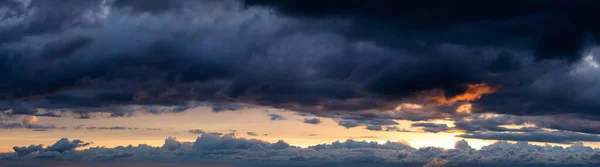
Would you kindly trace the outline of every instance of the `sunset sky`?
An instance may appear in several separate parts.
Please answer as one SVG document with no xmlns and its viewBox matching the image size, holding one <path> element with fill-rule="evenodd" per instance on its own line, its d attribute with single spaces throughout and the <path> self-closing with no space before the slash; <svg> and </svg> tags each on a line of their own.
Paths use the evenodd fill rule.
<svg viewBox="0 0 600 167">
<path fill-rule="evenodd" d="M 596 1 L 571 2 L 567 1 L 436 1 L 426 2 L 339 0 L 88 0 L 0 0 L 0 153 L 0 160 L 28 159 L 91 160 L 104 158 L 111 159 L 139 160 L 151 155 L 160 155 L 168 161 L 200 162 L 190 156 L 201 155 L 208 161 L 231 158 L 238 160 L 298 160 L 298 154 L 322 161 L 355 162 L 341 156 L 369 155 L 369 162 L 391 162 L 425 164 L 462 164 L 458 155 L 473 158 L 473 162 L 497 163 L 507 158 L 512 162 L 547 163 L 548 159 L 587 164 L 600 157 L 600 48 L 596 46 L 600 37 L 600 25 L 597 20 L 600 3 Z M 487 155 L 494 148 L 541 151 L 537 154 L 524 153 L 516 157 L 500 154 Z M 279 150 L 275 152 L 246 153 L 264 149 Z M 224 150 L 238 150 L 234 155 L 220 152 Z M 321 148 L 341 150 L 324 153 Z"/>
</svg>

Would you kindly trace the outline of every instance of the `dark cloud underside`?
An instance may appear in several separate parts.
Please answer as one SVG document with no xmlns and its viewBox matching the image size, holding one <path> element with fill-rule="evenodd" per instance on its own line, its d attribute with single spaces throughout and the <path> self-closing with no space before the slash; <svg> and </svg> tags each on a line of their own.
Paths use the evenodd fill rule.
<svg viewBox="0 0 600 167">
<path fill-rule="evenodd" d="M 440 132 L 458 130 L 474 133 L 510 131 L 514 132 L 533 131 L 537 129 L 508 130 L 500 125 L 533 123 L 538 127 L 582 133 L 598 133 L 594 120 L 599 119 L 600 71 L 597 60 L 598 49 L 593 48 L 599 35 L 600 25 L 594 20 L 600 4 L 595 1 L 541 3 L 536 1 L 433 1 L 415 2 L 375 0 L 371 1 L 337 1 L 333 0 L 313 1 L 292 0 L 286 1 L 254 0 L 203 1 L 183 0 L 165 1 L 117 0 L 113 1 L 91 0 L 41 0 L 25 1 L 1 0 L 0 5 L 0 100 L 0 115 L 73 116 L 80 118 L 93 118 L 101 112 L 113 117 L 130 116 L 138 112 L 159 113 L 182 112 L 192 107 L 209 106 L 215 112 L 239 110 L 257 106 L 265 106 L 312 114 L 317 117 L 330 117 L 346 128 L 363 126 L 370 130 L 405 131 L 389 126 L 398 124 L 393 119 L 415 120 L 422 121 L 447 118 L 457 121 L 456 127 L 430 124 L 412 124 L 428 132 Z M 516 118 L 467 121 L 463 119 L 469 114 L 485 113 L 549 117 L 560 115 L 584 121 L 586 126 L 578 126 L 574 123 L 560 124 L 555 120 L 538 118 L 520 121 Z M 270 120 L 285 120 L 281 115 L 270 113 Z M 303 119 L 308 124 L 320 124 L 320 119 Z M 469 110 L 456 111 L 460 106 Z M 207 132 L 191 130 L 196 134 Z"/>
</svg>

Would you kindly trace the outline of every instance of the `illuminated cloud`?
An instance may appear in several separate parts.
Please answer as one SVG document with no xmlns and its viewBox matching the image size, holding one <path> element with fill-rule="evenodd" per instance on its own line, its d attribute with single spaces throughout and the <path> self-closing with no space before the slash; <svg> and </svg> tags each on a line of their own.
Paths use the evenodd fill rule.
<svg viewBox="0 0 600 167">
<path fill-rule="evenodd" d="M 464 103 L 466 104 L 463 104 L 458 107 L 457 106 L 456 112 L 459 113 L 463 113 L 470 114 L 472 111 L 472 104 L 468 103 Z"/>
<path fill-rule="evenodd" d="M 430 100 L 438 104 L 445 105 L 451 105 L 457 102 L 470 102 L 478 100 L 483 96 L 486 95 L 491 94 L 497 91 L 498 88 L 493 87 L 485 83 L 480 83 L 478 84 L 468 84 L 465 92 L 461 94 L 459 94 L 450 98 L 447 98 L 443 91 L 438 91 L 439 95 L 431 97 L 426 97 L 427 100 Z"/>
<path fill-rule="evenodd" d="M 29 125 L 37 122 L 37 120 L 38 120 L 36 116 L 24 116 L 23 121 L 22 120 L 23 125 Z"/>
</svg>

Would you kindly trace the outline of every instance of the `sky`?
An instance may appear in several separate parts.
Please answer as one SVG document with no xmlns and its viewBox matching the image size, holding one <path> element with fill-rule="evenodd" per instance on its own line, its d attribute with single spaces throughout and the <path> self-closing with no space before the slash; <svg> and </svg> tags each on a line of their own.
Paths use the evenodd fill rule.
<svg viewBox="0 0 600 167">
<path fill-rule="evenodd" d="M 575 2 L 563 0 L 550 2 L 533 0 L 478 1 L 470 0 L 448 1 L 334 0 L 0 0 L 0 153 L 0 165 L 15 165 L 25 160 L 39 166 L 130 164 L 138 162 L 163 164 L 225 166 L 298 165 L 349 166 L 367 163 L 373 166 L 435 166 L 504 165 L 508 163 L 544 166 L 599 165 L 600 152 L 600 49 L 597 45 L 600 34 L 600 24 L 595 21 L 600 2 L 583 0 Z"/>
</svg>

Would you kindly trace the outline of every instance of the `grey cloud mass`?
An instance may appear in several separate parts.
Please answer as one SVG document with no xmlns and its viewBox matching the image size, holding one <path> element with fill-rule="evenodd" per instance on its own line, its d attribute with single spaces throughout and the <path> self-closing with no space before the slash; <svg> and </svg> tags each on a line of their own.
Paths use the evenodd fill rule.
<svg viewBox="0 0 600 167">
<path fill-rule="evenodd" d="M 594 1 L 571 2 L 561 0 L 549 3 L 530 1 L 501 1 L 477 2 L 466 0 L 452 2 L 446 1 L 412 2 L 384 0 L 339 2 L 334 0 L 312 1 L 231 0 L 217 1 L 175 0 L 170 1 L 150 0 L 0 0 L 0 99 L 0 115 L 29 115 L 55 117 L 97 118 L 99 114 L 114 117 L 132 116 L 140 112 L 156 114 L 180 112 L 199 106 L 210 106 L 213 112 L 240 110 L 257 106 L 289 110 L 317 117 L 332 118 L 340 125 L 349 128 L 363 126 L 371 130 L 406 131 L 387 127 L 397 125 L 394 120 L 424 121 L 447 118 L 455 121 L 455 127 L 429 124 L 412 124 L 427 132 L 464 131 L 472 138 L 540 141 L 524 134 L 547 136 L 555 142 L 564 143 L 577 142 L 566 138 L 576 135 L 575 139 L 593 141 L 598 131 L 600 87 L 599 49 L 595 46 L 600 35 L 600 24 L 594 21 L 599 4 Z M 499 113 L 499 118 L 474 118 L 469 114 Z M 25 127 L 11 122 L 0 122 L 0 128 Z M 503 125 L 536 125 L 519 129 L 508 129 Z M 271 112 L 270 120 L 284 120 L 282 116 Z M 558 135 L 541 130 L 545 128 L 566 133 Z M 304 123 L 319 124 L 315 119 L 309 119 Z M 457 109 L 468 104 L 468 112 Z M 55 157 L 56 153 L 47 153 L 46 157 Z M 190 131 L 199 135 L 206 132 Z"/>
<path fill-rule="evenodd" d="M 40 162 L 39 159 L 46 159 L 43 163 L 60 162 L 81 162 L 91 164 L 95 162 L 116 163 L 129 163 L 152 162 L 158 164 L 168 162 L 172 162 L 176 164 L 201 165 L 208 164 L 231 164 L 246 166 L 281 165 L 314 166 L 328 166 L 332 165 L 353 166 L 375 165 L 380 166 L 420 166 L 438 164 L 442 163 L 448 166 L 586 166 L 594 166 L 599 164 L 600 150 L 584 146 L 580 143 L 575 143 L 568 147 L 553 146 L 547 145 L 543 146 L 533 145 L 526 142 L 511 143 L 502 141 L 477 149 L 471 149 L 465 140 L 456 141 L 456 149 L 447 149 L 431 147 L 414 148 L 404 143 L 390 142 L 383 143 L 348 140 L 348 141 L 317 145 L 306 148 L 292 147 L 281 141 L 274 143 L 251 139 L 237 138 L 230 136 L 201 135 L 195 142 L 182 142 L 173 137 L 168 137 L 162 147 L 155 147 L 143 144 L 136 146 L 119 146 L 114 148 L 98 147 L 93 147 L 80 150 L 71 150 L 64 152 L 42 149 L 41 146 L 34 145 L 27 147 L 15 147 L 19 154 L 0 154 L 0 164 L 5 164 L 11 160 L 22 159 L 28 162 Z"/>
<path fill-rule="evenodd" d="M 348 17 L 323 17 L 296 18 L 297 13 L 285 11 L 306 11 L 298 0 L 273 5 L 268 1 L 159 1 L 145 2 L 132 0 L 102 1 L 72 1 L 51 5 L 54 1 L 11 1 L 2 5 L 8 9 L 3 15 L 2 37 L 15 36 L 2 42 L 2 63 L 0 67 L 5 73 L 0 76 L 6 82 L 0 85 L 1 107 L 14 113 L 36 114 L 38 109 L 67 110 L 81 114 L 98 111 L 108 111 L 119 117 L 129 112 L 124 106 L 135 105 L 183 105 L 188 101 L 243 102 L 323 115 L 333 111 L 353 111 L 392 110 L 402 101 L 411 101 L 413 94 L 434 89 L 443 90 L 444 96 L 451 97 L 465 92 L 468 84 L 486 83 L 503 86 L 498 91 L 481 99 L 476 109 L 504 113 L 527 114 L 544 112 L 559 113 L 576 104 L 572 111 L 578 114 L 594 114 L 586 111 L 598 108 L 591 94 L 571 94 L 570 92 L 594 92 L 596 81 L 582 78 L 597 78 L 597 69 L 587 68 L 574 75 L 570 74 L 580 63 L 586 63 L 580 54 L 572 51 L 581 48 L 577 45 L 565 48 L 551 45 L 542 27 L 525 27 L 533 32 L 542 32 L 540 39 L 526 35 L 514 36 L 525 42 L 534 42 L 545 48 L 540 50 L 526 46 L 522 48 L 507 46 L 503 39 L 481 46 L 465 41 L 435 38 L 430 36 L 402 41 L 395 38 L 385 40 L 381 35 L 356 24 L 364 21 L 353 17 L 365 14 L 365 18 L 383 16 L 379 13 L 366 9 L 355 16 L 350 7 L 356 3 L 341 4 L 340 8 L 349 13 Z M 528 19 L 529 12 L 518 18 L 520 9 L 504 17 L 509 21 L 496 21 L 501 18 L 491 14 L 489 18 L 472 18 L 473 11 L 467 11 L 464 16 L 457 16 L 445 23 L 424 24 L 432 27 L 440 26 L 453 31 L 481 33 L 490 35 L 460 35 L 469 38 L 481 37 L 494 38 L 500 35 L 485 31 L 461 31 L 485 28 L 484 23 L 513 27 Z M 416 24 L 412 22 L 383 24 L 396 18 L 377 24 L 384 30 L 388 29 L 383 25 Z M 396 35 L 412 32 L 412 26 L 389 33 Z M 560 91 L 561 85 L 575 85 L 573 91 Z M 540 96 L 549 90 L 554 94 L 551 99 Z M 555 7 L 551 5 L 538 12 L 553 12 Z M 280 14 L 271 12 L 263 6 L 277 8 Z M 561 55 L 554 55 L 546 49 L 558 49 Z M 322 16 L 335 16 L 337 12 L 325 12 Z M 473 23 L 456 22 L 460 18 L 465 18 Z M 570 78 L 557 83 L 551 78 Z M 47 62 L 45 58 L 62 59 L 58 61 Z M 203 21 L 192 16 L 208 16 Z M 322 7 L 307 11 L 322 12 Z M 530 104 L 528 109 L 518 100 Z M 519 31 L 505 30 L 509 35 Z M 510 103 L 499 107 L 499 101 Z M 452 110 L 436 108 L 444 113 Z M 333 5 L 325 0 L 323 6 Z M 491 77 L 488 73 L 502 73 Z M 564 60 L 573 63 L 555 63 Z M 494 5 L 480 4 L 487 8 Z M 146 17 L 142 17 L 143 13 L 151 13 Z M 8 103 L 8 99 L 18 100 Z"/>
</svg>

